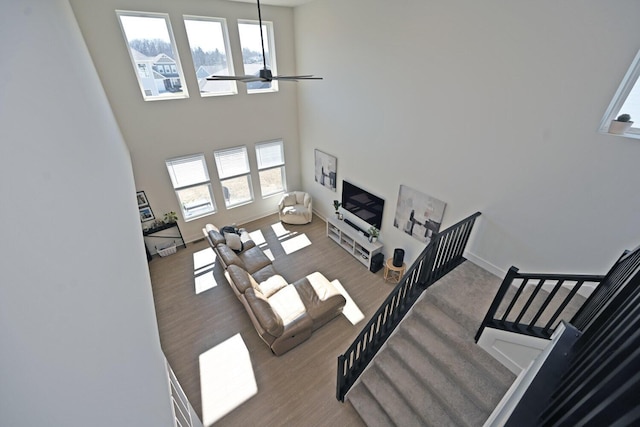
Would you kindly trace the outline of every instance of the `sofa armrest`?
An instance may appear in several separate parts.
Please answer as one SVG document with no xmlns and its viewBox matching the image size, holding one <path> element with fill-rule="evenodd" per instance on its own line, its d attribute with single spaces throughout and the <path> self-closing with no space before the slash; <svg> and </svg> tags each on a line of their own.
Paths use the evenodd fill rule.
<svg viewBox="0 0 640 427">
<path fill-rule="evenodd" d="M 252 240 L 248 240 L 243 242 L 243 251 L 245 251 L 254 247 L 256 247 L 256 245 L 254 241 Z"/>
</svg>

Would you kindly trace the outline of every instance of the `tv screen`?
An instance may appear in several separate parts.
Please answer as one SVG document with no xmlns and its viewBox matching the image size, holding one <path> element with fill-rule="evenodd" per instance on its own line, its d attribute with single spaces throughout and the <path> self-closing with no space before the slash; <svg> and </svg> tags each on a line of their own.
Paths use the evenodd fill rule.
<svg viewBox="0 0 640 427">
<path fill-rule="evenodd" d="M 383 210 L 384 206 L 384 200 L 346 181 L 343 181 L 342 192 L 342 207 L 349 212 L 355 215 L 369 224 L 374 226 L 379 229 L 381 228 Z"/>
</svg>

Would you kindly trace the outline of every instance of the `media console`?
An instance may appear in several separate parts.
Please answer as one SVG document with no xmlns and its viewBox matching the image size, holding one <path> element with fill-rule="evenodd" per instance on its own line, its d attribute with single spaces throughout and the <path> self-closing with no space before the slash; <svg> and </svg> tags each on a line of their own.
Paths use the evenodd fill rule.
<svg viewBox="0 0 640 427">
<path fill-rule="evenodd" d="M 327 217 L 327 236 L 333 240 L 363 264 L 371 271 L 371 261 L 374 255 L 382 252 L 383 246 L 380 242 L 370 242 L 363 234 L 355 229 L 356 228 L 361 231 L 359 227 L 346 224 L 345 222 L 332 217 Z"/>
</svg>

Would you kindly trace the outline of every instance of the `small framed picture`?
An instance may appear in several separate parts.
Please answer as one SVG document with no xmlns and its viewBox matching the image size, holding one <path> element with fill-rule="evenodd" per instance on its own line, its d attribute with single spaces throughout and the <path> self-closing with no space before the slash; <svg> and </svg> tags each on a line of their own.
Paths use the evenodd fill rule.
<svg viewBox="0 0 640 427">
<path fill-rule="evenodd" d="M 155 219 L 154 215 L 150 207 L 148 206 L 144 206 L 146 207 L 140 207 L 139 209 L 141 222 L 145 222 L 150 221 Z"/>
<path fill-rule="evenodd" d="M 144 191 L 140 191 L 136 193 L 137 197 L 137 201 L 139 209 L 140 208 L 149 205 L 148 200 Z"/>
</svg>

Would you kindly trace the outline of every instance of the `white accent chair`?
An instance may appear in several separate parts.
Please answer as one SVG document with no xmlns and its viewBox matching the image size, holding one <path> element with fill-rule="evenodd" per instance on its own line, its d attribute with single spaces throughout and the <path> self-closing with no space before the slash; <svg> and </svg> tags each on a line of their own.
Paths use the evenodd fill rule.
<svg viewBox="0 0 640 427">
<path fill-rule="evenodd" d="M 308 193 L 299 191 L 294 191 L 283 194 L 279 204 L 279 217 L 282 222 L 290 224 L 306 224 L 312 222 L 312 201 L 311 197 Z"/>
</svg>

